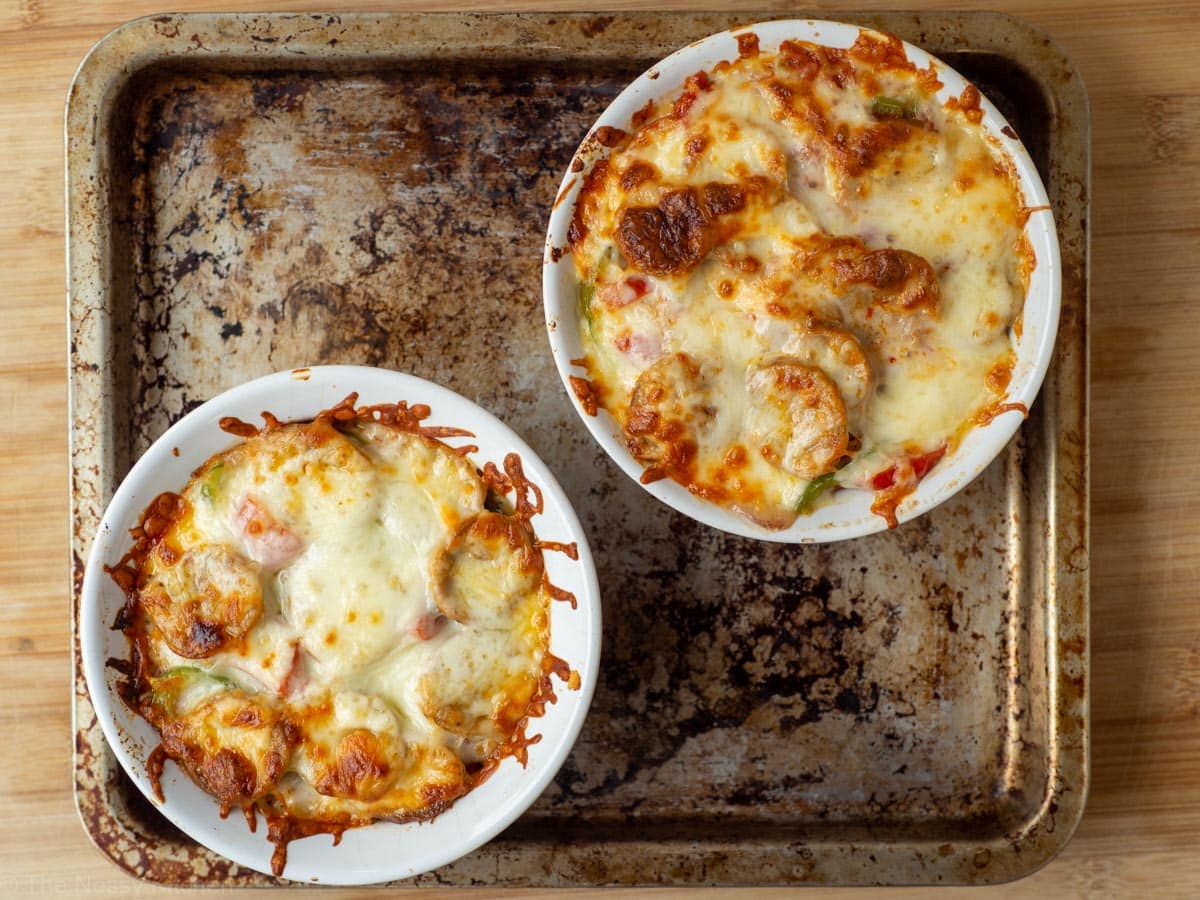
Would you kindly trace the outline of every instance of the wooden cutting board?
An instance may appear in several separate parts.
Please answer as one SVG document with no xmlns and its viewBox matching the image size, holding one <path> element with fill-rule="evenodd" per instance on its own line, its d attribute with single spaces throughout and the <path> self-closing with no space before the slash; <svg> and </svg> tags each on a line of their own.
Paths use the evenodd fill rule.
<svg viewBox="0 0 1200 900">
<path fill-rule="evenodd" d="M 1024 896 L 1200 895 L 1200 512 L 1200 275 L 1200 1 L 1164 6 L 1139 0 L 1072 0 L 1054 5 L 1024 0 L 913 2 L 906 7 L 998 7 L 1037 23 L 1074 58 L 1091 93 L 1093 114 L 1092 331 L 1092 784 L 1087 814 L 1071 846 L 1046 868 L 1009 888 L 981 889 Z M 135 884 L 92 849 L 72 807 L 70 741 L 65 309 L 62 115 L 69 80 L 86 50 L 112 28 L 133 17 L 163 11 L 262 10 L 397 9 L 411 4 L 367 2 L 193 2 L 6 0 L 0 7 L 0 608 L 0 816 L 0 896 L 162 896 L 159 889 Z M 548 4 L 493 3 L 492 8 L 594 8 L 595 4 L 562 1 Z M 483 8 L 486 4 L 445 3 L 412 8 Z M 642 8 L 642 4 L 610 1 L 602 6 Z M 888 897 L 928 892 L 914 889 L 889 892 Z M 694 6 L 677 0 L 658 6 Z"/>
</svg>

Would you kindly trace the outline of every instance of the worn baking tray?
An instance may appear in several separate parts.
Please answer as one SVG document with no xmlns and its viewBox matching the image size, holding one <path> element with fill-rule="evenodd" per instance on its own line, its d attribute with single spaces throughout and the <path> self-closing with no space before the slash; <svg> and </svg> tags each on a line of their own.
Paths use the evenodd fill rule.
<svg viewBox="0 0 1200 900">
<path fill-rule="evenodd" d="M 999 882 L 1030 872 L 1064 846 L 1082 813 L 1087 787 L 1088 482 L 1086 429 L 1088 106 L 1081 79 L 1059 49 L 1025 22 L 992 13 L 838 13 L 841 18 L 891 30 L 943 57 L 981 85 L 1020 132 L 1048 183 L 1064 251 L 1063 316 L 1055 362 L 1026 424 L 1004 455 L 961 495 L 901 529 L 839 545 L 786 547 L 740 539 L 702 527 L 660 505 L 613 467 L 576 420 L 556 377 L 543 330 L 539 285 L 544 229 L 559 177 L 590 122 L 632 76 L 676 47 L 716 30 L 781 14 L 195 15 L 142 18 L 107 36 L 82 65 L 68 100 L 71 433 L 75 607 L 83 560 L 105 504 L 134 459 L 176 418 L 222 389 L 269 371 L 318 362 L 363 363 L 401 369 L 448 385 L 506 419 L 556 471 L 589 530 L 605 594 L 604 664 L 591 715 L 572 757 L 535 807 L 493 843 L 415 883 L 500 885 Z M 142 800 L 108 751 L 87 696 L 75 647 L 76 801 L 97 847 L 130 873 L 160 883 L 226 886 L 273 883 L 192 843 Z"/>
</svg>

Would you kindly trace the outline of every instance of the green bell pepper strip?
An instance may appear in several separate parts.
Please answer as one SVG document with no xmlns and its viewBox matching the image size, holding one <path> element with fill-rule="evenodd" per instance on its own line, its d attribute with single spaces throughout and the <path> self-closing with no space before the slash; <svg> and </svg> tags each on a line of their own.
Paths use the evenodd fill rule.
<svg viewBox="0 0 1200 900">
<path fill-rule="evenodd" d="M 237 684 L 230 678 L 205 671 L 195 666 L 183 665 L 169 668 L 160 675 L 149 679 L 151 684 L 150 699 L 154 705 L 166 707 L 168 702 L 174 700 L 174 693 L 166 688 L 166 682 L 181 678 L 185 678 L 189 680 L 197 678 L 206 678 L 228 689 L 237 688 Z"/>
<path fill-rule="evenodd" d="M 224 467 L 224 462 L 218 462 L 210 469 L 200 487 L 200 492 L 204 499 L 211 503 L 215 502 L 221 478 L 221 472 Z"/>
<path fill-rule="evenodd" d="M 911 104 L 899 99 L 880 95 L 873 99 L 871 108 L 872 114 L 879 118 L 904 119 L 911 119 L 916 116 Z"/>
<path fill-rule="evenodd" d="M 837 472 L 829 472 L 817 477 L 808 483 L 796 506 L 796 512 L 803 515 L 811 513 L 818 498 L 830 488 L 837 484 L 836 478 Z"/>
</svg>

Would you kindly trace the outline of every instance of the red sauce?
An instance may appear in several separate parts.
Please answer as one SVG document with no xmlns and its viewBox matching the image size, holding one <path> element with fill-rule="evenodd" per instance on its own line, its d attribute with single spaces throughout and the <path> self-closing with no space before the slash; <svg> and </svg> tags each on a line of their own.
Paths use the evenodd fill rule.
<svg viewBox="0 0 1200 900">
<path fill-rule="evenodd" d="M 947 100 L 944 105 L 948 109 L 961 111 L 967 119 L 973 123 L 979 123 L 984 115 L 980 104 L 982 99 L 980 92 L 974 85 L 968 84 L 957 98 L 952 97 Z"/>
<path fill-rule="evenodd" d="M 596 141 L 606 148 L 612 148 L 618 146 L 628 135 L 623 129 L 607 126 L 600 126 L 595 130 L 594 135 Z"/>
<path fill-rule="evenodd" d="M 574 393 L 579 400 L 585 412 L 590 416 L 596 416 L 598 412 L 598 399 L 596 391 L 592 383 L 586 379 L 572 375 L 568 379 Z"/>
<path fill-rule="evenodd" d="M 746 32 L 736 36 L 736 39 L 740 58 L 751 58 L 756 57 L 759 53 L 759 40 L 758 35 L 753 32 Z"/>
</svg>

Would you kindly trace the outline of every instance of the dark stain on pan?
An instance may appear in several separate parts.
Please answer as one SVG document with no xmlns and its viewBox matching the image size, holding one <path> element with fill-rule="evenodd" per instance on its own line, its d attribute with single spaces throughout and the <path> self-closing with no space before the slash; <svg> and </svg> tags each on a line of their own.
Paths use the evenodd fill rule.
<svg viewBox="0 0 1200 900">
<path fill-rule="evenodd" d="M 589 532 L 604 594 L 603 668 L 589 720 L 567 764 L 531 811 L 493 844 L 415 883 L 501 885 L 615 883 L 996 880 L 1021 873 L 1026 861 L 1043 852 L 1060 806 L 1043 822 L 1035 814 L 1047 792 L 1073 790 L 1049 746 L 1046 682 L 1028 633 L 1036 599 L 1010 566 L 1008 499 L 1044 504 L 1046 459 L 1055 449 L 1052 421 L 1040 400 L 1014 447 L 962 494 L 925 517 L 887 534 L 840 545 L 784 547 L 722 535 L 672 513 L 623 476 L 577 424 L 545 347 L 539 280 L 546 218 L 576 144 L 617 91 L 666 50 L 729 24 L 727 16 L 564 16 L 511 19 L 552 31 L 567 46 L 613 41 L 611 55 L 570 61 L 513 48 L 500 55 L 285 68 L 289 29 L 316 28 L 322 47 L 345 37 L 341 20 L 300 17 L 247 35 L 274 68 L 251 70 L 197 62 L 152 68 L 125 86 L 122 127 L 113 127 L 115 224 L 129 252 L 115 257 L 126 340 L 107 363 L 128 374 L 116 403 L 125 467 L 174 421 L 226 387 L 268 371 L 321 363 L 366 363 L 412 372 L 455 388 L 512 424 L 557 473 Z M 171 884 L 264 885 L 275 880 L 242 869 L 182 837 L 135 791 L 104 746 L 93 718 L 79 723 L 76 794 L 89 831 L 104 851 L 136 875 Z M 1040 169 L 1064 182 L 1076 168 L 1050 166 L 1054 109 L 1045 77 L 999 52 L 942 54 L 989 94 L 1022 135 Z M 1082 345 L 1086 313 L 1085 243 L 1078 223 L 1059 221 L 1064 241 L 1064 353 Z M 968 16 L 879 14 L 870 23 L 920 31 L 932 50 L 985 40 Z M 1086 568 L 1086 430 L 1062 437 L 1077 510 L 1078 566 Z M 159 17 L 152 27 L 165 40 L 215 44 L 219 37 L 178 17 Z M 1060 650 L 1085 668 L 1086 634 L 1068 635 Z M 931 846 L 884 861 L 874 849 L 919 840 Z M 614 852 L 632 840 L 679 842 L 650 851 Z M 843 859 L 805 845 L 813 836 L 847 850 Z M 1084 697 L 1085 679 L 1070 677 L 1071 703 Z M 94 473 L 76 470 L 83 497 Z M 735 855 L 721 849 L 733 835 L 743 842 Z M 87 531 L 77 498 L 76 540 Z M 77 679 L 77 705 L 91 709 Z M 1086 200 L 1086 181 L 1068 188 Z"/>
<path fill-rule="evenodd" d="M 405 69 L 342 75 L 270 71 L 245 75 L 223 72 L 158 73 L 132 101 L 133 145 L 130 151 L 133 281 L 138 299 L 133 358 L 148 393 L 133 411 L 139 434 L 148 434 L 176 417 L 198 386 L 188 374 L 217 341 L 225 360 L 276 369 L 319 360 L 396 366 L 445 382 L 487 386 L 498 399 L 511 385 L 471 372 L 494 357 L 477 351 L 497 339 L 486 327 L 514 322 L 537 294 L 525 288 L 536 271 L 548 196 L 570 157 L 569 144 L 631 75 L 633 64 L 621 67 L 598 84 L 576 69 L 448 64 L 435 75 Z M 542 355 L 533 329 L 521 324 L 509 349 L 530 358 Z M 522 397 L 535 399 L 531 383 Z"/>
<path fill-rule="evenodd" d="M 255 113 L 259 115 L 269 115 L 276 111 L 295 112 L 302 108 L 308 89 L 307 81 L 293 77 L 292 73 L 285 71 L 271 74 L 257 81 L 252 91 L 252 100 Z"/>
<path fill-rule="evenodd" d="M 589 39 L 594 38 L 604 32 L 615 20 L 615 16 L 609 15 L 604 15 L 585 20 L 580 22 L 580 30 L 585 38 Z"/>
</svg>

